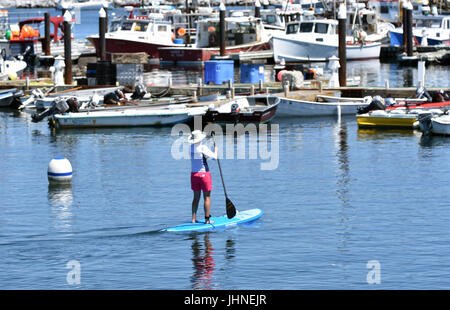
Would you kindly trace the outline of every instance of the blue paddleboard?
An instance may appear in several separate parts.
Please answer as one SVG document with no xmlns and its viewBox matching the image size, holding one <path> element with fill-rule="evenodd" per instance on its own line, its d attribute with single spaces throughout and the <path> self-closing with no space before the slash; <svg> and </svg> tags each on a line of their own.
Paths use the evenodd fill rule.
<svg viewBox="0 0 450 310">
<path fill-rule="evenodd" d="M 182 224 L 172 227 L 166 229 L 166 231 L 173 232 L 203 231 L 221 228 L 226 228 L 236 226 L 236 225 L 246 223 L 257 220 L 259 218 L 263 215 L 263 211 L 259 209 L 251 209 L 237 212 L 236 216 L 229 220 L 226 215 L 221 217 L 211 217 L 211 221 L 215 222 L 211 224 L 205 224 L 205 220 L 201 221 L 197 223 L 188 223 Z"/>
</svg>

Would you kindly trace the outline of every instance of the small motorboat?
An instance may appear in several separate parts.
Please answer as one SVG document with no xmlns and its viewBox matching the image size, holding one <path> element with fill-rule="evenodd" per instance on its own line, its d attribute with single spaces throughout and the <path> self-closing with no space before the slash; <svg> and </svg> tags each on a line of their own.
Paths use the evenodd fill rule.
<svg viewBox="0 0 450 310">
<path fill-rule="evenodd" d="M 165 126 L 188 122 L 194 117 L 204 115 L 207 109 L 207 106 L 199 107 L 189 107 L 184 104 L 176 104 L 155 107 L 149 106 L 127 107 L 105 108 L 99 108 L 91 111 L 75 112 L 70 112 L 55 114 L 49 117 L 49 126 L 57 129 L 74 128 L 89 128 L 112 127 L 126 127 L 149 126 Z"/>
<path fill-rule="evenodd" d="M 277 94 L 280 98 L 280 103 L 277 109 L 277 117 L 298 117 L 321 116 L 335 116 L 339 114 L 346 115 L 355 115 L 359 108 L 368 105 L 369 96 L 364 101 L 364 98 L 351 98 L 339 97 L 323 96 L 315 94 L 309 95 L 302 91 L 289 92 L 287 97 L 283 94 Z"/>
<path fill-rule="evenodd" d="M 248 96 L 236 98 L 209 108 L 204 117 L 205 122 L 209 122 L 221 124 L 252 123 L 262 123 L 269 122 L 275 115 L 280 100 L 277 96 L 271 95 L 254 95 L 252 96 Z"/>
<path fill-rule="evenodd" d="M 419 127 L 418 117 L 423 113 L 429 113 L 432 115 L 442 115 L 443 111 L 440 109 L 431 109 L 426 111 L 419 109 L 410 109 L 400 108 L 392 110 L 375 110 L 367 113 L 356 115 L 358 127 L 363 128 L 393 128 L 414 129 Z"/>
<path fill-rule="evenodd" d="M 425 135 L 450 135 L 450 115 L 446 114 L 435 116 L 431 113 L 423 113 L 418 117 L 419 127 Z"/>
</svg>

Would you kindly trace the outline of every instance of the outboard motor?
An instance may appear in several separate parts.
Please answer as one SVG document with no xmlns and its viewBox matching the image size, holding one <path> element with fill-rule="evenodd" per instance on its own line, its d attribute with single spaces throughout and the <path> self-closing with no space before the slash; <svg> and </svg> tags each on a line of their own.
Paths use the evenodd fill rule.
<svg viewBox="0 0 450 310">
<path fill-rule="evenodd" d="M 135 88 L 135 89 L 132 95 L 131 94 L 131 99 L 136 100 L 143 99 L 147 92 L 145 86 L 141 84 L 138 84 Z"/>
<path fill-rule="evenodd" d="M 70 98 L 67 100 L 67 104 L 69 107 L 69 112 L 79 112 L 79 104 L 76 98 Z"/>
<path fill-rule="evenodd" d="M 378 96 L 373 97 L 369 105 L 363 107 L 359 107 L 357 110 L 357 114 L 363 114 L 367 113 L 371 111 L 378 110 L 385 110 L 386 108 L 384 101 L 382 97 L 377 95 Z"/>
<path fill-rule="evenodd" d="M 432 113 L 430 112 L 423 112 L 418 115 L 418 119 L 419 125 L 421 129 L 425 135 L 429 135 L 431 131 L 432 127 L 432 121 L 431 123 Z"/>
<path fill-rule="evenodd" d="M 426 97 L 428 102 L 432 102 L 432 98 L 428 91 L 422 86 L 421 86 L 416 89 L 416 95 L 418 99 L 420 99 L 424 97 Z"/>
<path fill-rule="evenodd" d="M 14 109 L 18 109 L 22 104 L 21 97 L 24 95 L 23 91 L 16 91 L 13 95 L 12 102 L 10 103 L 10 107 Z"/>
<path fill-rule="evenodd" d="M 104 102 L 104 104 L 111 105 L 119 105 L 122 99 L 123 100 L 125 98 L 122 91 L 118 89 L 117 90 L 111 93 L 109 93 L 105 95 L 103 100 Z"/>
<path fill-rule="evenodd" d="M 50 116 L 56 114 L 62 114 L 70 110 L 69 104 L 64 100 L 60 99 L 55 101 L 54 105 L 50 108 L 46 109 L 46 110 L 39 114 L 36 114 L 36 113 L 32 115 L 32 121 L 36 123 L 42 121 L 45 117 Z"/>
<path fill-rule="evenodd" d="M 238 104 L 237 103 L 233 103 L 231 106 L 231 114 L 238 114 L 240 110 L 240 108 Z"/>
<path fill-rule="evenodd" d="M 433 102 L 441 102 L 450 101 L 450 96 L 442 89 L 440 89 L 437 93 L 433 95 Z"/>
</svg>

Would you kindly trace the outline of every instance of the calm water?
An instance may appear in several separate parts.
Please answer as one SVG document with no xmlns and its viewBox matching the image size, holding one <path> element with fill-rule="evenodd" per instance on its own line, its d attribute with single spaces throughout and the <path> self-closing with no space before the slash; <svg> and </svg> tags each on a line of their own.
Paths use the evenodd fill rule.
<svg viewBox="0 0 450 310">
<path fill-rule="evenodd" d="M 261 159 L 222 159 L 222 166 L 229 195 L 239 210 L 257 207 L 264 209 L 264 217 L 252 225 L 208 233 L 190 234 L 170 234 L 158 230 L 190 220 L 189 160 L 173 160 L 170 151 L 174 139 L 169 128 L 155 129 L 149 128 L 110 130 L 65 131 L 52 135 L 45 123 L 31 124 L 29 115 L 3 111 L 0 115 L 1 188 L 0 227 L 0 281 L 2 289 L 337 289 L 450 288 L 450 264 L 447 259 L 450 253 L 449 164 L 450 138 L 421 139 L 420 133 L 409 131 L 382 131 L 358 130 L 354 117 L 344 118 L 340 124 L 333 118 L 273 120 L 279 127 L 279 164 L 276 170 L 260 170 Z M 49 187 L 46 175 L 48 163 L 53 156 L 66 156 L 72 163 L 74 174 L 71 187 Z M 210 162 L 213 178 L 212 215 L 225 214 L 224 199 L 217 164 Z M 377 260 L 381 267 L 381 284 L 367 285 L 368 261 Z M 66 279 L 69 270 L 65 265 L 74 259 L 81 265 L 80 285 L 69 285 Z"/>
<path fill-rule="evenodd" d="M 50 132 L 45 122 L 33 124 L 28 113 L 0 112 L 0 257 L 0 288 L 5 289 L 398 289 L 450 289 L 450 245 L 449 180 L 450 138 L 422 139 L 419 132 L 358 130 L 354 117 L 347 117 L 338 122 L 336 118 L 276 119 L 272 122 L 279 125 L 279 164 L 276 170 L 260 170 L 262 159 L 224 159 L 221 163 L 229 196 L 240 211 L 257 207 L 265 211 L 264 217 L 252 225 L 201 234 L 170 234 L 159 230 L 189 220 L 191 195 L 189 178 L 190 161 L 172 159 L 171 148 L 175 140 L 169 128 L 116 129 Z M 406 77 L 416 79 L 416 70 L 374 62 L 369 65 L 355 64 L 356 75 L 362 74 L 366 85 L 383 85 L 388 76 L 392 85 L 404 86 Z M 46 177 L 48 162 L 55 156 L 66 156 L 74 168 L 74 176 L 70 187 L 50 187 Z M 213 179 L 212 214 L 217 217 L 225 213 L 224 199 L 217 163 L 210 161 Z M 184 69 L 171 70 L 160 68 L 158 72 L 165 72 L 181 83 L 187 75 L 195 83 L 199 71 Z M 449 87 L 449 70 L 438 66 L 430 75 L 430 83 Z M 368 285 L 369 261 L 379 262 L 380 284 Z M 71 261 L 80 263 L 80 284 L 70 284 L 67 279 L 73 269 Z"/>
</svg>

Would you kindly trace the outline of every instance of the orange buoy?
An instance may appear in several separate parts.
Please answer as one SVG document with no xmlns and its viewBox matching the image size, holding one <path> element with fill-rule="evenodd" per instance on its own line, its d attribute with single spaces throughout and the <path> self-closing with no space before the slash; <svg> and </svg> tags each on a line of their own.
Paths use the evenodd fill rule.
<svg viewBox="0 0 450 310">
<path fill-rule="evenodd" d="M 214 26 L 210 26 L 208 29 L 208 32 L 215 32 L 216 30 Z"/>
<path fill-rule="evenodd" d="M 182 27 L 181 27 L 177 29 L 177 32 L 179 36 L 184 36 L 186 34 L 186 30 Z"/>
</svg>

